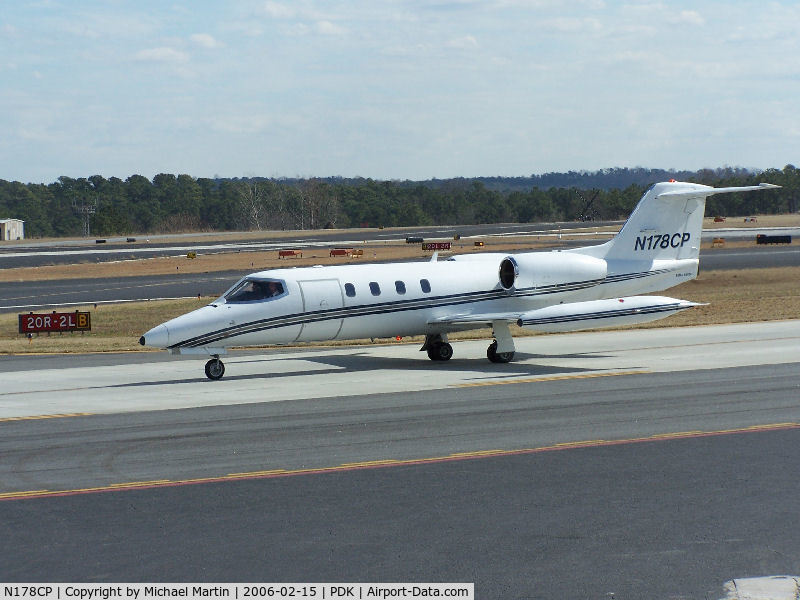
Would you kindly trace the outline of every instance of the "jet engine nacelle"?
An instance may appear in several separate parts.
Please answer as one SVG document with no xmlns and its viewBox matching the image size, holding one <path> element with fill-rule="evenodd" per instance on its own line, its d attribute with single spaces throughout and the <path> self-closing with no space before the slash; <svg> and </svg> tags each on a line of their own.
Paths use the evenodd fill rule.
<svg viewBox="0 0 800 600">
<path fill-rule="evenodd" d="M 506 257 L 501 261 L 499 269 L 499 278 L 501 286 L 506 290 L 510 292 L 516 289 L 537 288 L 545 288 L 551 286 L 561 286 L 565 284 L 594 282 L 599 285 L 607 276 L 607 264 L 605 260 L 586 255 L 556 252 L 512 255 Z"/>
</svg>

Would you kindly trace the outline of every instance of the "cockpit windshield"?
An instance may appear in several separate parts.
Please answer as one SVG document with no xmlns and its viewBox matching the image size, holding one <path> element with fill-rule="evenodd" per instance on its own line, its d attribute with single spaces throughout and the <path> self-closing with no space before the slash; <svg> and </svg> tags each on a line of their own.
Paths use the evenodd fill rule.
<svg viewBox="0 0 800 600">
<path fill-rule="evenodd" d="M 226 303 L 236 303 L 262 301 L 271 300 L 279 297 L 285 295 L 286 291 L 284 283 L 279 280 L 245 278 L 227 292 L 224 296 Z"/>
</svg>

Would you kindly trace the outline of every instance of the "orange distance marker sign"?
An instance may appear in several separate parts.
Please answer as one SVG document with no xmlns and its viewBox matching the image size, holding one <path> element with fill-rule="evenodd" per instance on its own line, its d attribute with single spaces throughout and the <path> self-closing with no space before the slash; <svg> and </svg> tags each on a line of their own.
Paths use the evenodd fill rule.
<svg viewBox="0 0 800 600">
<path fill-rule="evenodd" d="M 76 312 L 64 313 L 53 312 L 48 314 L 19 314 L 19 334 L 50 332 L 87 331 L 91 331 L 91 316 L 90 312 Z"/>
</svg>

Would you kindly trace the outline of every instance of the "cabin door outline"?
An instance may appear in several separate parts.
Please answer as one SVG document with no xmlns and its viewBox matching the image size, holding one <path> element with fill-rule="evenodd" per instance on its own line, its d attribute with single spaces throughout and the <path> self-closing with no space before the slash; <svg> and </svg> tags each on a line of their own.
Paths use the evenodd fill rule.
<svg viewBox="0 0 800 600">
<path fill-rule="evenodd" d="M 344 302 L 340 282 L 336 279 L 326 279 L 322 280 L 314 280 L 298 281 L 303 302 L 303 312 L 307 313 L 344 308 Z M 302 323 L 303 324 L 296 341 L 321 341 L 334 339 L 340 334 L 343 318 L 334 318 Z"/>
</svg>

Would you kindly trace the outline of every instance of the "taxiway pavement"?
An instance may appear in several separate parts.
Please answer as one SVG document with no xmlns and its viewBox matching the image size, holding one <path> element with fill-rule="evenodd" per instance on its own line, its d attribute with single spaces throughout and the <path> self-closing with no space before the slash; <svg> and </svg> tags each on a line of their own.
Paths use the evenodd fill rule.
<svg viewBox="0 0 800 600">
<path fill-rule="evenodd" d="M 518 338 L 516 361 L 498 366 L 485 360 L 486 341 L 455 342 L 455 357 L 445 364 L 433 363 L 410 344 L 325 348 L 276 349 L 265 352 L 238 352 L 226 357 L 226 376 L 220 381 L 209 381 L 203 373 L 204 357 L 173 360 L 165 353 L 125 354 L 115 356 L 1 357 L 0 421 L 6 434 L 0 441 L 2 493 L 23 489 L 68 489 L 131 480 L 217 476 L 239 471 L 324 467 L 345 462 L 419 458 L 456 452 L 515 448 L 588 439 L 631 437 L 705 428 L 724 428 L 800 420 L 800 375 L 794 374 L 800 358 L 800 320 L 751 324 L 584 333 Z M 81 453 L 84 435 L 108 449 Z M 159 454 L 138 438 L 158 438 Z M 120 446 L 116 434 L 122 430 L 133 436 Z M 207 437 L 225 440 L 218 449 L 208 443 Z M 87 414 L 41 420 L 38 416 Z M 41 428 L 41 436 L 28 437 L 31 428 Z M 138 422 L 132 429 L 109 425 Z"/>
<path fill-rule="evenodd" d="M 722 598 L 722 583 L 735 578 L 800 571 L 797 475 L 800 463 L 800 320 L 738 325 L 584 333 L 518 339 L 518 362 L 495 366 L 484 359 L 486 342 L 456 342 L 453 360 L 434 364 L 410 345 L 290 349 L 237 353 L 226 360 L 228 373 L 220 382 L 205 380 L 202 360 L 158 354 L 0 357 L 0 535 L 0 581 L 473 581 L 479 598 Z"/>
<path fill-rule="evenodd" d="M 239 352 L 227 359 L 229 373 L 219 382 L 205 380 L 201 360 L 157 354 L 0 358 L 0 537 L 0 581 L 460 581 L 475 582 L 477 598 L 722 598 L 725 580 L 800 571 L 797 477 L 800 461 L 800 320 L 738 325 L 569 334 L 518 339 L 519 362 L 495 366 L 483 358 L 486 342 L 456 342 L 453 360 L 434 364 L 409 345 Z"/>
</svg>

